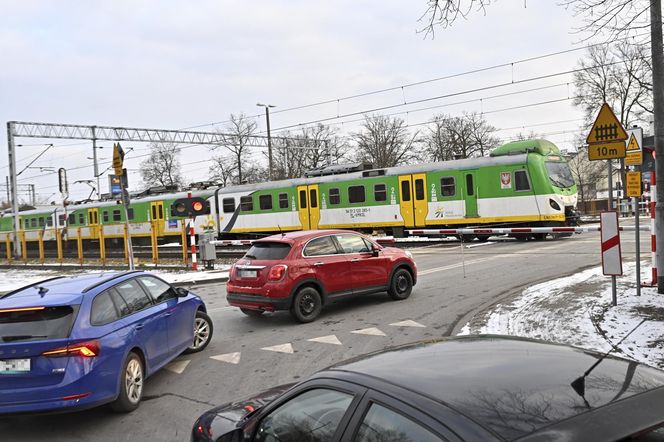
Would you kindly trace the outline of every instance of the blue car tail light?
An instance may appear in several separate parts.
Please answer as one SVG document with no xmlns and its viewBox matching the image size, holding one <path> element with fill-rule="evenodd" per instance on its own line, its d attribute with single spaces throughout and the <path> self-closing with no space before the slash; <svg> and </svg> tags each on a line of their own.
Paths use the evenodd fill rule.
<svg viewBox="0 0 664 442">
<path fill-rule="evenodd" d="M 101 347 L 98 341 L 91 341 L 87 342 L 69 344 L 65 347 L 61 347 L 48 351 L 42 353 L 42 356 L 54 357 L 75 356 L 79 356 L 89 358 L 99 356 Z"/>
</svg>

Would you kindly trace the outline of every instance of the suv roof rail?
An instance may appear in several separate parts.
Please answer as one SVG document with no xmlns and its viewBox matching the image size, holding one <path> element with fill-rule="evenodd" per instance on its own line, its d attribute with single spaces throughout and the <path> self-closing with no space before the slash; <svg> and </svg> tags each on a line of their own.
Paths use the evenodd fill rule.
<svg viewBox="0 0 664 442">
<path fill-rule="evenodd" d="M 66 277 L 61 275 L 43 280 L 38 281 L 34 283 L 23 286 L 6 293 L 4 295 L 0 295 L 0 299 L 3 299 L 21 291 L 28 288 L 32 287 L 37 286 L 46 282 L 47 282 L 63 278 Z"/>
<path fill-rule="evenodd" d="M 96 282 L 93 284 L 85 288 L 81 291 L 81 293 L 85 293 L 99 286 L 115 279 L 118 278 L 134 273 L 140 273 L 143 271 L 139 270 L 131 270 L 129 271 L 121 272 L 108 277 Z"/>
</svg>

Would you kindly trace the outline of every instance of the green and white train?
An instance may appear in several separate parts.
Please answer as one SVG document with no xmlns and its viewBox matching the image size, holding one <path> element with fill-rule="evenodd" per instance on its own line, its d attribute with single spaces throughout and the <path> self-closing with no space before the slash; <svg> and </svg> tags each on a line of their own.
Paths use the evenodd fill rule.
<svg viewBox="0 0 664 442">
<path fill-rule="evenodd" d="M 561 226 L 576 223 L 577 189 L 567 163 L 556 146 L 545 140 L 529 140 L 506 144 L 494 150 L 489 157 L 475 158 L 380 169 L 363 170 L 358 166 L 354 171 L 339 165 L 320 169 L 302 178 L 194 191 L 193 196 L 208 199 L 210 213 L 195 217 L 196 231 L 215 230 L 221 239 L 275 232 L 307 229 L 340 228 L 368 231 L 381 230 L 400 237 L 409 228 L 524 225 L 533 226 Z M 104 238 L 121 238 L 123 234 L 124 216 L 120 206 L 113 201 L 68 206 L 66 219 L 62 208 L 22 211 L 20 215 L 20 228 L 26 232 L 26 240 L 35 239 L 41 229 L 44 240 L 55 239 L 54 228 L 67 228 L 67 238 L 97 239 L 102 228 Z M 185 192 L 132 199 L 129 217 L 130 231 L 134 237 L 150 237 L 153 228 L 161 242 L 173 236 L 181 236 L 186 218 L 173 216 L 169 207 L 176 199 L 187 197 Z M 0 220 L 0 231 L 10 232 L 12 228 L 11 214 L 5 214 Z"/>
</svg>

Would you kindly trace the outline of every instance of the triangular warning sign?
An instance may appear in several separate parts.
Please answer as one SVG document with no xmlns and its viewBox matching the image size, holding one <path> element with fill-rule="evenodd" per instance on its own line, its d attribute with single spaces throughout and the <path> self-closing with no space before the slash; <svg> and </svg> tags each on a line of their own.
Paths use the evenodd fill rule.
<svg viewBox="0 0 664 442">
<path fill-rule="evenodd" d="M 586 142 L 589 144 L 614 142 L 627 140 L 628 136 L 626 132 L 610 107 L 607 103 L 604 102 L 588 136 Z"/>
<path fill-rule="evenodd" d="M 635 136 L 633 132 L 630 137 L 629 142 L 626 149 L 628 151 L 640 151 L 641 149 Z"/>
</svg>

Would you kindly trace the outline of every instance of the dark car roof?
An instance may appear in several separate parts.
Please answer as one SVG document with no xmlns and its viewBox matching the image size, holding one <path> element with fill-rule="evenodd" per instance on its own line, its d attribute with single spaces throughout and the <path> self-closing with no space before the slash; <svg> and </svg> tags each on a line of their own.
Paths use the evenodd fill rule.
<svg viewBox="0 0 664 442">
<path fill-rule="evenodd" d="M 507 439 L 521 437 L 552 424 L 588 411 L 607 404 L 664 385 L 664 372 L 627 360 L 610 357 L 606 359 L 586 378 L 585 400 L 574 391 L 570 384 L 599 359 L 600 354 L 572 347 L 521 338 L 487 336 L 464 337 L 424 342 L 383 351 L 342 363 L 329 369 L 351 372 L 373 377 L 424 395 L 449 406 Z"/>
</svg>

